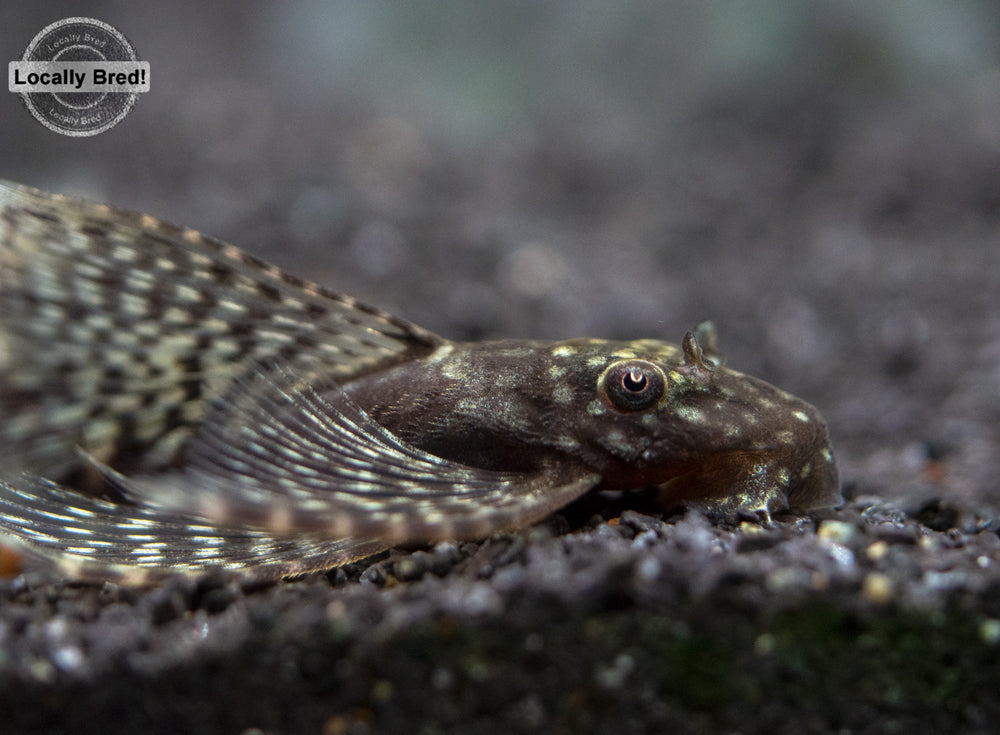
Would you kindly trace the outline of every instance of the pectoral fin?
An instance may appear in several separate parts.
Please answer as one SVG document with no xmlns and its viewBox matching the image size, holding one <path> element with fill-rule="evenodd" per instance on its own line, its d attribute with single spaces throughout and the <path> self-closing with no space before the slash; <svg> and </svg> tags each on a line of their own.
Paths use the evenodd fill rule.
<svg viewBox="0 0 1000 735">
<path fill-rule="evenodd" d="M 250 571 L 257 576 L 280 577 L 337 566 L 372 554 L 394 544 L 481 537 L 500 530 L 529 525 L 596 486 L 600 477 L 584 472 L 500 473 L 469 467 L 428 454 L 405 443 L 372 420 L 339 389 L 324 398 L 284 368 L 273 368 L 241 381 L 230 395 L 218 404 L 188 450 L 184 469 L 161 476 L 125 477 L 92 460 L 122 493 L 121 503 L 94 498 L 28 473 L 0 481 L 0 536 L 52 562 L 72 576 L 117 576 L 134 583 L 165 572 L 190 572 L 213 568 Z"/>
<path fill-rule="evenodd" d="M 375 538 L 386 544 L 481 537 L 499 530 L 529 525 L 596 486 L 601 478 L 589 472 L 552 470 L 533 474 L 493 472 L 452 462 L 412 447 L 375 422 L 337 388 L 323 397 L 285 368 L 274 366 L 240 380 L 234 390 L 215 407 L 185 453 L 183 470 L 154 478 L 114 479 L 126 492 L 145 503 L 229 526 L 249 524 L 280 534 L 324 533 L 333 538 Z"/>
</svg>

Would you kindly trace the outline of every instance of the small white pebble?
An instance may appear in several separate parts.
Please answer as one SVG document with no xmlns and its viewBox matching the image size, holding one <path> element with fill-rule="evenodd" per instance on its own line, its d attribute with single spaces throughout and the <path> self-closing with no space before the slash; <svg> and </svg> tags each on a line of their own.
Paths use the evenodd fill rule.
<svg viewBox="0 0 1000 735">
<path fill-rule="evenodd" d="M 662 568 L 662 563 L 655 557 L 649 556 L 642 559 L 637 568 L 637 573 L 640 580 L 647 583 L 654 581 L 659 578 Z"/>
<path fill-rule="evenodd" d="M 817 532 L 819 538 L 841 544 L 849 542 L 854 536 L 856 532 L 856 528 L 853 524 L 840 521 L 827 520 L 821 523 Z"/>
<path fill-rule="evenodd" d="M 599 669 L 595 677 L 599 685 L 603 688 L 610 690 L 621 689 L 624 685 L 627 678 L 635 668 L 635 660 L 631 655 L 624 653 L 620 653 L 614 660 L 610 666 Z"/>
<path fill-rule="evenodd" d="M 83 664 L 84 660 L 83 652 L 77 646 L 66 646 L 58 649 L 53 653 L 52 659 L 57 668 L 65 672 L 73 672 L 79 670 Z"/>
<path fill-rule="evenodd" d="M 755 639 L 753 646 L 755 654 L 763 656 L 772 653 L 775 648 L 776 642 L 774 636 L 770 633 L 763 633 Z"/>
<path fill-rule="evenodd" d="M 455 684 L 455 678 L 451 670 L 443 667 L 439 667 L 434 670 L 431 677 L 431 682 L 432 686 L 435 690 L 442 691 L 450 689 Z"/>
</svg>

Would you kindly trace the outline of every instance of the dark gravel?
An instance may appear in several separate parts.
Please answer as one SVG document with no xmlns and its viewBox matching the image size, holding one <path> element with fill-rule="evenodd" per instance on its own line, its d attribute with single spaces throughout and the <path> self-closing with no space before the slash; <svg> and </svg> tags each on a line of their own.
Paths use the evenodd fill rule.
<svg viewBox="0 0 1000 735">
<path fill-rule="evenodd" d="M 865 498 L 820 518 L 791 518 L 768 528 L 719 529 L 697 514 L 665 520 L 627 510 L 608 523 L 600 518 L 574 532 L 562 533 L 565 516 L 529 531 L 473 544 L 445 544 L 291 583 L 255 586 L 220 577 L 174 578 L 151 590 L 45 584 L 23 576 L 0 587 L 0 630 L 5 644 L 0 669 L 7 724 L 21 732 L 75 724 L 84 730 L 238 732 L 251 728 L 284 732 L 402 731 L 417 723 L 420 731 L 644 731 L 657 726 L 677 731 L 872 732 L 937 730 L 957 721 L 986 730 L 998 711 L 994 693 L 1000 625 L 1000 536 L 977 520 L 955 529 L 953 510 L 936 503 L 910 513 Z M 913 516 L 943 527 L 933 531 Z"/>
<path fill-rule="evenodd" d="M 476 543 L 400 552 L 305 580 L 259 586 L 220 576 L 170 579 L 152 590 L 65 584 L 35 574 L 0 581 L 0 728 L 4 732 L 466 733 L 547 731 L 804 733 L 991 732 L 1000 716 L 995 683 L 1000 675 L 1000 88 L 996 11 L 985 6 L 944 14 L 917 3 L 931 19 L 837 6 L 777 13 L 735 45 L 731 11 L 685 2 L 667 10 L 589 11 L 589 22 L 569 4 L 524 16 L 527 5 L 487 19 L 482 9 L 443 14 L 417 2 L 404 11 L 333 14 L 251 2 L 252 13 L 191 2 L 170 14 L 110 4 L 85 11 L 119 26 L 152 64 L 152 90 L 116 130 L 88 141 L 62 139 L 41 128 L 10 94 L 0 108 L 2 176 L 140 209 L 223 237 L 293 270 L 401 314 L 449 337 L 679 337 L 704 317 L 717 322 L 729 363 L 809 399 L 829 420 L 849 503 L 811 518 L 781 518 L 773 528 L 714 526 L 698 515 L 663 516 L 643 493 L 587 498 L 537 528 Z M 67 6 L 0 10 L 0 43 L 9 61 L 47 21 L 83 12 Z"/>
</svg>

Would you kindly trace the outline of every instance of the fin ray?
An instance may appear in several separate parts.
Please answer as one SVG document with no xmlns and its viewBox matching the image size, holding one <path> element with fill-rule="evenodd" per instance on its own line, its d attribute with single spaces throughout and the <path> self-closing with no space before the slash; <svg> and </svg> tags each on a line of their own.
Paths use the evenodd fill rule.
<svg viewBox="0 0 1000 735">
<path fill-rule="evenodd" d="M 377 553 L 386 547 L 373 540 L 342 539 L 333 541 L 317 536 L 299 535 L 293 538 L 278 537 L 260 529 L 217 528 L 200 520 L 149 507 L 117 503 L 90 497 L 36 476 L 26 474 L 0 481 L 0 541 L 9 542 L 32 557 L 75 577 L 116 578 L 132 583 L 144 583 L 169 574 L 200 572 L 212 569 L 251 574 L 260 578 L 275 578 L 328 569 Z"/>
<path fill-rule="evenodd" d="M 191 428 L 201 420 L 207 399 L 225 392 L 232 380 L 258 361 L 279 358 L 317 376 L 344 380 L 431 352 L 445 341 L 420 327 L 284 272 L 232 246 L 143 215 L 0 181 L 0 419 L 0 441 L 12 454 L 25 457 L 24 468 L 59 476 L 74 467 L 77 444 L 106 462 L 127 449 L 134 457 L 179 428 Z"/>
<path fill-rule="evenodd" d="M 251 524 L 288 532 L 328 532 L 335 536 L 374 537 L 390 544 L 457 538 L 473 538 L 536 521 L 597 485 L 600 477 L 578 469 L 562 472 L 555 469 L 530 474 L 495 472 L 451 462 L 408 445 L 375 422 L 339 388 L 321 396 L 285 366 L 273 366 L 239 382 L 232 395 L 220 402 L 187 448 L 183 469 L 157 477 L 111 478 L 129 494 L 175 511 L 203 516 L 224 524 Z"/>
</svg>

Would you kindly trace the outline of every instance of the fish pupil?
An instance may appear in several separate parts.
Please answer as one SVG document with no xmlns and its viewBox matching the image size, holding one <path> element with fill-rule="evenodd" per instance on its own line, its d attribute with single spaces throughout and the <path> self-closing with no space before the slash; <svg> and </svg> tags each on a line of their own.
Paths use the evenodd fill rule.
<svg viewBox="0 0 1000 735">
<path fill-rule="evenodd" d="M 643 360 L 629 360 L 612 364 L 599 379 L 598 387 L 608 401 L 620 410 L 628 412 L 643 411 L 655 406 L 665 393 L 667 380 L 666 376 L 660 368 L 654 364 Z"/>
<path fill-rule="evenodd" d="M 631 392 L 640 392 L 645 389 L 648 383 L 647 377 L 639 368 L 634 368 L 622 376 L 622 387 Z"/>
</svg>

